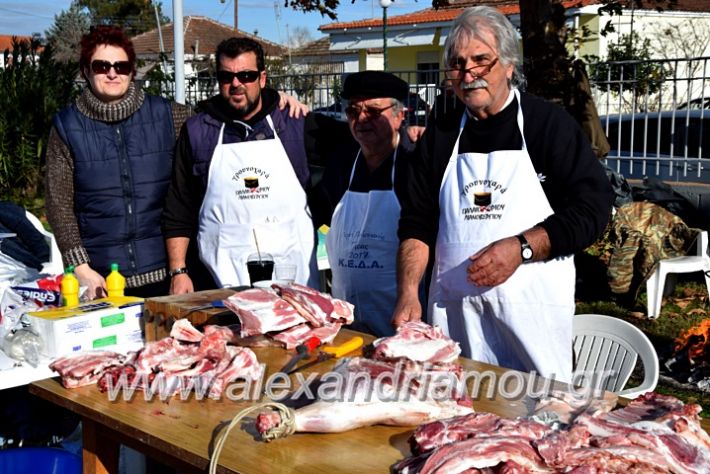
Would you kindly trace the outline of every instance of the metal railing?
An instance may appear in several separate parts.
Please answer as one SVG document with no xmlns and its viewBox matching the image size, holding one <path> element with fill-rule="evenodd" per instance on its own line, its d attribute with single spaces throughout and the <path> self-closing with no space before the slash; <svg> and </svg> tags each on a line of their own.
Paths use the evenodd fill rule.
<svg viewBox="0 0 710 474">
<path fill-rule="evenodd" d="M 593 64 L 588 67 L 593 97 L 605 132 L 611 145 L 611 151 L 606 160 L 609 166 L 629 178 L 638 178 L 645 175 L 655 176 L 674 181 L 699 181 L 710 183 L 710 56 L 700 58 L 639 61 L 608 62 Z M 304 73 L 268 76 L 269 86 L 293 95 L 316 111 L 344 119 L 342 107 L 338 99 L 346 73 L 337 72 Z M 442 70 L 392 71 L 410 84 L 410 99 L 407 104 L 407 119 L 410 124 L 425 125 L 438 95 L 444 93 L 444 75 Z M 189 79 L 186 85 L 186 101 L 192 105 L 217 93 L 217 84 L 213 78 Z M 164 96 L 172 96 L 172 85 L 162 88 Z M 444 108 L 453 102 L 444 100 Z M 434 108 L 435 114 L 442 109 Z"/>
<path fill-rule="evenodd" d="M 710 183 L 710 57 L 700 58 L 599 63 L 591 66 L 590 81 L 593 86 L 593 97 L 611 148 L 606 161 L 608 165 L 628 178 L 639 178 L 643 176 L 653 176 L 669 181 Z"/>
</svg>

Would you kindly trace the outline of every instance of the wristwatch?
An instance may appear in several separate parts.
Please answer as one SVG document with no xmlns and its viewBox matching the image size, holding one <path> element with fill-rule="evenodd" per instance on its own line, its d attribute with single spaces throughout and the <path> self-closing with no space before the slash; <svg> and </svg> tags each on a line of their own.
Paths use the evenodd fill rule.
<svg viewBox="0 0 710 474">
<path fill-rule="evenodd" d="M 171 279 L 175 276 L 181 274 L 187 274 L 188 272 L 187 268 L 185 267 L 180 267 L 182 268 L 178 268 L 168 271 L 168 275 Z"/>
<path fill-rule="evenodd" d="M 517 237 L 521 245 L 521 251 L 522 263 L 527 263 L 532 261 L 533 257 L 533 250 L 532 248 L 523 234 L 519 234 L 515 237 Z"/>
</svg>

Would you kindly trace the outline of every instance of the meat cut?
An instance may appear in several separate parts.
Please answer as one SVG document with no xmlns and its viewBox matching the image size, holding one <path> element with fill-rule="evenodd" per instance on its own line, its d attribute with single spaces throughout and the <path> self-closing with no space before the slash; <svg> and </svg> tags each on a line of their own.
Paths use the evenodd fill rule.
<svg viewBox="0 0 710 474">
<path fill-rule="evenodd" d="M 392 339 L 393 352 L 380 351 L 381 359 L 359 357 L 342 359 L 333 371 L 323 376 L 318 400 L 295 411 L 293 419 L 293 430 L 297 432 L 340 432 L 377 424 L 410 426 L 472 413 L 471 401 L 467 398 L 460 365 L 452 362 L 450 355 L 442 356 L 445 352 L 450 353 L 455 343 L 442 334 L 438 334 L 428 325 L 419 322 L 416 328 L 402 328 Z M 269 440 L 286 422 L 279 412 L 265 412 L 258 415 L 256 425 L 263 438 Z M 429 351 L 432 360 L 424 360 L 420 353 L 406 349 L 407 341 L 420 346 L 425 339 L 443 342 L 435 342 L 437 349 Z M 407 336 L 408 332 L 434 334 L 432 338 L 418 335 L 414 337 Z M 379 342 L 386 348 L 389 342 L 382 338 Z M 406 355 L 411 355 L 419 360 L 410 359 Z"/>
<path fill-rule="evenodd" d="M 403 358 L 413 361 L 435 363 L 451 363 L 457 359 L 461 351 L 458 343 L 447 337 L 439 327 L 433 327 L 421 321 L 403 323 L 397 330 L 397 334 L 391 337 L 381 338 L 373 342 L 374 349 L 373 358 L 381 360 L 395 360 Z"/>
<path fill-rule="evenodd" d="M 122 365 L 126 359 L 126 356 L 110 351 L 92 351 L 55 359 L 49 366 L 50 369 L 59 373 L 61 377 L 62 384 L 67 388 L 74 388 L 95 383 L 102 375 L 107 370 L 113 367 Z"/>
<path fill-rule="evenodd" d="M 293 283 L 285 285 L 274 284 L 271 289 L 256 288 L 236 293 L 224 301 L 226 307 L 233 311 L 240 319 L 242 344 L 250 345 L 251 341 L 244 338 L 253 338 L 254 344 L 263 345 L 265 341 L 257 336 L 264 335 L 288 349 L 292 349 L 313 336 L 317 337 L 325 343 L 332 342 L 343 324 L 351 324 L 354 318 L 354 308 L 351 304 L 306 286 Z"/>
<path fill-rule="evenodd" d="M 686 405 L 673 397 L 649 393 L 629 403 L 627 407 L 609 412 L 597 408 L 582 413 L 568 423 L 547 425 L 523 418 L 506 420 L 489 413 L 477 413 L 423 425 L 417 428 L 411 439 L 413 456 L 400 461 L 392 467 L 393 472 L 402 473 L 514 472 L 635 473 L 650 473 L 701 474 L 710 472 L 710 448 L 707 444 L 707 436 L 699 425 L 698 405 Z M 565 398 L 557 395 L 558 401 Z M 568 412 L 575 411 L 571 406 Z"/>
<path fill-rule="evenodd" d="M 55 360 L 49 367 L 61 374 L 63 386 L 71 388 L 96 382 L 102 391 L 121 385 L 125 388 L 144 390 L 159 394 L 163 397 L 172 396 L 181 391 L 196 389 L 214 398 L 220 397 L 227 384 L 237 379 L 257 380 L 263 371 L 252 349 L 228 345 L 233 336 L 231 330 L 217 326 L 206 326 L 204 334 L 198 331 L 185 318 L 174 324 L 170 336 L 147 344 L 140 351 L 131 352 L 126 356 L 110 352 L 96 352 L 75 355 Z"/>
</svg>

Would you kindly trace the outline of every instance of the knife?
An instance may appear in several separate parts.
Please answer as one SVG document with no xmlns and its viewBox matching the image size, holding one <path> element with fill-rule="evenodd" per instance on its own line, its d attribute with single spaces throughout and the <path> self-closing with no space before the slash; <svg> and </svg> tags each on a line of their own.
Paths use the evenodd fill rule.
<svg viewBox="0 0 710 474">
<path fill-rule="evenodd" d="M 339 358 L 358 349 L 363 345 L 364 341 L 361 337 L 355 336 L 342 344 L 335 346 L 324 347 L 317 355 L 315 359 L 307 363 L 284 372 L 289 375 L 295 372 L 308 368 L 325 361 L 334 358 Z"/>
</svg>

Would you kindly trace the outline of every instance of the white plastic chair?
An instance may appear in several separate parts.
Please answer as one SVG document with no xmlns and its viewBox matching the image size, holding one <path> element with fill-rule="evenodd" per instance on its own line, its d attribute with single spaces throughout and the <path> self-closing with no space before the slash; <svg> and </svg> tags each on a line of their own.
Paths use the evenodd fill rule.
<svg viewBox="0 0 710 474">
<path fill-rule="evenodd" d="M 40 272 L 44 274 L 57 275 L 63 273 L 63 266 L 61 254 L 53 234 L 46 230 L 39 219 L 29 211 L 26 211 L 26 217 L 33 225 L 45 238 L 50 248 L 50 258 L 49 262 L 45 262 Z"/>
<path fill-rule="evenodd" d="M 659 378 L 659 361 L 656 351 L 647 336 L 635 326 L 623 320 L 609 316 L 594 314 L 574 315 L 573 322 L 574 341 L 573 346 L 575 361 L 573 381 L 582 386 L 610 391 L 627 398 L 635 398 L 642 394 L 655 389 Z M 644 367 L 644 379 L 640 386 L 623 390 L 636 364 L 638 357 L 640 357 Z"/>
<path fill-rule="evenodd" d="M 647 293 L 647 306 L 648 318 L 657 318 L 660 312 L 666 279 L 667 274 L 687 273 L 701 271 L 703 272 L 708 293 L 710 295 L 710 259 L 708 255 L 708 235 L 707 231 L 701 231 L 696 240 L 696 248 L 695 255 L 688 255 L 667 259 L 663 259 L 659 261 L 654 271 L 647 281 L 646 285 Z"/>
</svg>

